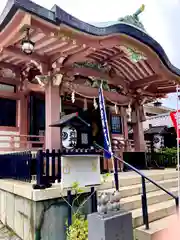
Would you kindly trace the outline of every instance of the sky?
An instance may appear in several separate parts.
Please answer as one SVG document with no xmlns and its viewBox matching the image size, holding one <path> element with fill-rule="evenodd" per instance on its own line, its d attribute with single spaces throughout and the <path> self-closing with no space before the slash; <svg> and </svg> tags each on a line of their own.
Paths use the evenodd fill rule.
<svg viewBox="0 0 180 240">
<path fill-rule="evenodd" d="M 112 21 L 116 21 L 120 17 L 130 14 L 134 13 L 141 5 L 141 4 L 145 4 L 145 11 L 141 14 L 140 18 L 144 25 L 147 31 L 155 40 L 159 42 L 164 49 L 166 53 L 172 64 L 179 68 L 180 68 L 179 44 L 180 40 L 180 30 L 176 31 L 179 27 L 178 24 L 180 21 L 180 0 L 105 0 L 107 1 L 99 0 L 44 0 L 33 0 L 38 4 L 49 9 L 55 4 L 62 8 L 69 13 L 78 18 L 84 21 L 91 23 L 103 22 Z M 175 94 L 170 94 L 168 99 L 163 100 L 163 104 L 169 107 L 176 108 L 176 98 Z M 7 1 L 8 0 L 1 0 L 0 12 L 2 11 Z"/>
</svg>

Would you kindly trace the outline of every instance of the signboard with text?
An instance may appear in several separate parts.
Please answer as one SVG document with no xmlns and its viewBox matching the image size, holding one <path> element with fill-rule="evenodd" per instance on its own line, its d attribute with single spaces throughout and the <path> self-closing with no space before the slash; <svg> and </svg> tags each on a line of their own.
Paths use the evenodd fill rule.
<svg viewBox="0 0 180 240">
<path fill-rule="evenodd" d="M 61 171 L 62 177 L 61 181 L 62 183 L 62 187 L 65 188 L 71 188 L 74 182 L 78 182 L 79 186 L 82 187 L 99 185 L 101 184 L 100 157 L 99 155 L 86 154 L 84 155 L 80 154 L 80 155 L 76 154 L 74 155 L 62 155 L 61 159 L 62 173 Z"/>
</svg>

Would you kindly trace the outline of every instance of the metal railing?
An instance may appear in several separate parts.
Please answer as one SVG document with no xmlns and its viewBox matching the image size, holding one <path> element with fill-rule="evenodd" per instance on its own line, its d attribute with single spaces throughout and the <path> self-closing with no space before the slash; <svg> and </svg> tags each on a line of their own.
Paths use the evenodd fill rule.
<svg viewBox="0 0 180 240">
<path fill-rule="evenodd" d="M 57 179 L 59 183 L 61 180 L 61 153 L 58 149 L 57 153 L 54 149 L 51 153 L 48 149 L 44 153 L 42 150 L 38 152 L 37 157 L 36 167 L 37 181 L 34 187 L 39 189 L 43 188 L 50 187 L 53 182 Z M 31 163 L 32 157 L 31 152 L 25 152 L 23 153 L 18 153 L 6 154 L 0 155 L 1 166 L 0 171 L 0 178 L 12 178 L 25 181 L 31 181 Z M 118 175 L 117 162 L 121 162 L 136 173 L 141 176 L 142 184 L 142 197 L 141 195 L 142 206 L 143 222 L 146 228 L 149 229 L 148 208 L 147 199 L 146 184 L 146 180 L 148 181 L 163 191 L 174 199 L 176 207 L 177 213 L 179 213 L 179 198 L 175 195 L 160 185 L 133 166 L 120 158 L 114 154 L 113 155 L 114 159 L 115 173 L 114 172 L 115 177 L 115 181 L 118 182 Z M 108 153 L 108 151 L 101 146 L 94 142 L 94 146 Z M 118 191 L 118 183 L 116 185 Z M 94 202 L 97 200 L 93 200 Z M 95 207 L 92 208 L 95 209 Z"/>
<path fill-rule="evenodd" d="M 52 183 L 55 183 L 56 179 L 59 183 L 61 180 L 61 154 L 60 150 L 55 151 L 54 149 L 51 151 L 50 152 L 48 148 L 46 151 L 39 150 L 37 153 L 36 158 L 36 184 L 32 187 L 36 189 L 41 189 L 49 187 L 51 187 Z"/>
<path fill-rule="evenodd" d="M 147 198 L 146 185 L 146 181 L 144 180 L 147 180 L 158 188 L 165 192 L 166 193 L 170 196 L 175 200 L 176 209 L 178 214 L 179 214 L 179 200 L 178 196 L 177 196 L 170 192 L 162 186 L 157 183 L 153 180 L 147 176 L 142 172 L 137 169 L 123 160 L 117 156 L 113 154 L 113 155 L 115 162 L 117 162 L 116 160 L 120 161 L 121 162 L 125 165 L 130 169 L 137 173 L 137 174 L 141 176 L 142 184 L 142 197 L 141 195 L 142 206 L 143 222 L 147 230 L 148 228 L 149 230 L 149 224 L 148 209 Z M 109 153 L 108 151 L 98 144 L 96 143 L 94 143 L 95 147 L 96 147 L 108 153 Z M 115 169 L 115 177 L 117 174 L 117 169 Z M 116 163 L 115 166 L 117 165 Z"/>
<path fill-rule="evenodd" d="M 5 179 L 13 179 L 22 181 L 27 182 L 31 182 L 31 166 L 32 156 L 30 151 L 25 151 L 27 152 L 18 152 L 7 154 L 1 154 L 0 157 L 0 178 Z"/>
</svg>

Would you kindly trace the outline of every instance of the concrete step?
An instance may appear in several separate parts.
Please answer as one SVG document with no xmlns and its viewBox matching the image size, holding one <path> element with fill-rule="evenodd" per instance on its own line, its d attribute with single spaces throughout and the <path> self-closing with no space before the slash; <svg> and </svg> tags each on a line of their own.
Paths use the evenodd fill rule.
<svg viewBox="0 0 180 240">
<path fill-rule="evenodd" d="M 177 222 L 177 215 L 175 214 L 176 215 L 171 215 L 167 217 L 161 219 L 150 223 L 149 226 L 150 227 L 147 231 L 144 226 L 142 226 L 138 228 L 134 231 L 135 236 L 135 240 L 162 240 L 169 239 L 171 238 L 167 236 L 170 231 L 173 231 L 173 228 L 172 230 L 174 223 L 176 226 Z M 166 239 L 162 237 L 166 235 Z M 176 236 L 177 238 L 175 239 L 179 239 L 177 235 Z M 176 232 L 175 234 L 177 234 Z"/>
<path fill-rule="evenodd" d="M 139 238 L 145 232 L 141 233 L 145 228 L 143 221 L 142 211 L 141 196 L 142 191 L 141 178 L 140 176 L 133 172 L 120 173 L 119 176 L 121 200 L 121 208 L 132 212 L 133 222 L 133 229 L 139 228 L 134 231 L 140 235 L 135 234 L 137 238 L 138 236 L 138 240 L 152 240 L 147 234 L 147 238 Z M 153 184 L 147 181 L 146 180 L 146 184 L 148 207 L 148 211 L 150 227 L 150 231 L 152 226 L 154 226 L 152 222 L 157 222 L 162 220 L 162 223 L 167 221 L 165 220 L 171 215 L 175 214 L 176 212 L 175 200 L 165 192 L 161 190 Z M 177 172 L 173 169 L 168 169 L 166 170 L 156 170 L 142 171 L 145 175 L 152 179 L 161 186 L 168 190 L 175 195 L 177 195 L 178 187 L 178 181 L 177 176 L 178 178 Z M 105 192 L 114 192 L 115 190 L 113 180 L 113 175 L 111 175 L 108 180 L 98 191 L 98 193 Z M 165 228 L 163 224 L 161 228 L 157 231 L 160 232 Z M 157 230 L 157 226 L 152 228 Z"/>
<path fill-rule="evenodd" d="M 149 223 L 150 222 L 152 222 L 158 220 L 176 213 L 176 209 L 175 202 L 174 200 L 169 200 L 167 201 L 158 203 L 151 205 L 148 206 Z M 132 211 L 133 223 L 133 227 L 135 228 L 139 227 L 143 225 L 142 208 L 140 208 Z"/>
<path fill-rule="evenodd" d="M 139 208 L 141 208 L 142 204 L 141 203 L 141 195 L 134 195 L 134 196 L 123 198 L 120 200 L 122 208 L 128 211 L 133 210 Z M 148 206 L 161 202 L 164 202 L 168 200 L 172 199 L 172 197 L 163 191 L 161 190 L 157 191 L 155 191 L 147 193 L 147 198 Z M 173 188 L 170 188 L 169 191 L 175 195 L 177 195 L 178 191 L 177 187 Z"/>
<path fill-rule="evenodd" d="M 140 171 L 142 172 L 148 177 L 155 181 L 161 181 L 166 180 L 173 179 L 178 177 L 177 171 L 173 169 L 169 169 L 165 170 L 152 170 Z M 120 175 L 119 178 L 121 188 L 122 187 L 133 185 L 141 184 L 141 176 L 136 173 L 134 173 L 131 178 L 131 175 L 127 176 L 127 175 L 123 177 L 123 176 Z M 149 182 L 148 180 L 147 182 Z"/>
<path fill-rule="evenodd" d="M 122 187 L 120 187 L 120 189 L 121 197 L 124 198 L 132 196 L 141 194 L 142 192 L 142 185 L 140 184 L 136 184 L 138 185 L 133 185 Z M 174 179 L 163 180 L 161 181 L 157 181 L 157 183 L 167 189 L 168 189 L 179 186 L 178 185 L 178 180 L 177 178 L 172 178 Z M 147 193 L 159 190 L 160 189 L 153 184 L 148 182 L 147 181 L 146 186 Z M 115 188 L 109 188 L 111 189 L 100 190 L 98 191 L 99 193 L 104 192 L 108 192 L 110 193 L 115 191 Z"/>
<path fill-rule="evenodd" d="M 173 169 L 169 169 L 165 170 L 146 170 L 142 171 L 144 174 L 150 178 L 155 181 L 162 181 L 167 180 L 174 179 L 178 177 L 177 171 Z M 119 173 L 119 185 L 121 188 L 124 187 L 134 186 L 139 184 L 140 186 L 141 182 L 141 176 L 134 172 L 126 172 L 124 173 Z M 99 191 L 100 190 L 110 189 L 115 187 L 114 182 L 114 177 L 112 173 L 108 178 L 107 176 L 106 182 L 105 182 L 99 187 Z"/>
</svg>

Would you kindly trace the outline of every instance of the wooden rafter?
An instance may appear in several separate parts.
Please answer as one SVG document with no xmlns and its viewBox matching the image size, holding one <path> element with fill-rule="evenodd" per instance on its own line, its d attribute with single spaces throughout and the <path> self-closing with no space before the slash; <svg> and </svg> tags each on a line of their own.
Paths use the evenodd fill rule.
<svg viewBox="0 0 180 240">
<path fill-rule="evenodd" d="M 95 36 L 91 37 L 87 34 L 82 34 L 61 23 L 61 27 L 46 21 L 37 16 L 29 14 L 22 10 L 18 10 L 12 19 L 0 33 L 0 55 L 3 62 L 0 62 L 0 67 L 5 68 L 9 68 L 19 76 L 21 69 L 19 69 L 20 63 L 23 65 L 33 60 L 44 66 L 44 71 L 42 72 L 47 74 L 53 63 L 57 63 L 56 68 L 61 67 L 55 72 L 68 73 L 73 76 L 77 74 L 87 77 L 90 76 L 107 80 L 109 83 L 122 86 L 126 93 L 128 89 L 132 89 L 134 92 L 138 89 L 142 89 L 141 94 L 154 97 L 157 92 L 169 92 L 174 89 L 173 82 L 170 86 L 167 79 L 171 79 L 173 74 L 164 66 L 155 52 L 154 52 L 144 44 L 128 36 L 118 34 L 111 36 L 101 37 Z M 105 73 L 94 69 L 83 67 L 85 68 L 68 68 L 75 62 L 80 62 L 88 59 L 94 59 L 94 61 L 101 63 L 105 63 L 112 67 L 112 73 L 115 71 L 115 74 Z M 31 36 L 37 44 L 35 48 L 35 52 L 29 56 L 21 52 L 20 43 L 23 32 L 29 26 L 33 32 Z M 124 46 L 134 47 L 136 49 L 140 49 L 147 57 L 147 65 L 145 61 L 134 64 L 124 57 L 124 52 L 121 51 L 121 45 Z M 12 80 L 4 78 L 3 82 L 18 82 L 17 78 Z M 38 89 L 36 85 L 29 85 L 30 88 Z M 64 57 L 63 61 L 59 61 L 62 56 Z M 38 41 L 38 34 L 41 35 Z"/>
<path fill-rule="evenodd" d="M 63 64 L 65 66 L 69 66 L 73 64 L 74 62 L 78 62 L 83 60 L 82 59 L 92 53 L 97 49 L 94 48 L 85 48 L 79 52 L 76 53 L 70 56 L 66 59 L 65 60 Z"/>
<path fill-rule="evenodd" d="M 16 14 L 15 14 L 13 18 L 5 28 L 1 31 L 0 36 L 0 47 L 3 48 L 4 48 L 15 43 L 19 38 L 19 35 L 22 34 L 22 30 L 25 28 L 30 27 L 31 23 L 31 15 L 24 12 L 20 10 L 18 10 Z"/>
<path fill-rule="evenodd" d="M 154 75 L 143 79 L 137 80 L 132 82 L 129 87 L 132 89 L 134 89 L 139 88 L 144 86 L 149 85 L 155 82 L 163 82 L 164 80 L 165 79 L 161 79 L 160 76 L 156 75 Z"/>
<path fill-rule="evenodd" d="M 41 56 L 35 53 L 30 54 L 32 55 L 27 55 L 20 51 L 22 50 L 19 49 L 11 46 L 9 47 L 8 47 L 2 50 L 1 54 L 3 54 L 3 53 L 9 56 L 16 57 L 22 59 L 26 60 L 24 61 L 29 61 L 34 60 L 38 62 L 47 63 L 48 61 L 47 62 L 47 57 L 45 56 Z"/>
<path fill-rule="evenodd" d="M 171 92 L 171 93 L 176 91 L 176 86 L 171 86 L 173 87 L 163 88 L 164 89 L 160 88 L 161 89 L 157 88 L 157 92 L 165 94 L 167 94 Z"/>
<path fill-rule="evenodd" d="M 116 60 L 125 55 L 124 52 L 121 51 L 111 56 L 106 58 L 104 61 L 104 62 L 109 63 L 111 61 Z"/>
</svg>

